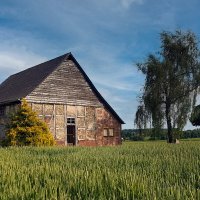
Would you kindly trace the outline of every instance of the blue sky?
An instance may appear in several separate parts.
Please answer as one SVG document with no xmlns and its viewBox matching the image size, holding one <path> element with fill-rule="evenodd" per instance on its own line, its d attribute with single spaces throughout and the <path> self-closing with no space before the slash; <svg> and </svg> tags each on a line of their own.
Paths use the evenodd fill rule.
<svg viewBox="0 0 200 200">
<path fill-rule="evenodd" d="M 200 39 L 200 11 L 200 0 L 97 0 L 0 0 L 0 83 L 10 75 L 39 63 L 71 51 L 75 57 L 88 75 L 97 88 L 109 103 L 117 112 L 126 123 L 122 128 L 133 128 L 134 115 L 138 104 L 137 97 L 144 82 L 144 78 L 141 73 L 137 71 L 135 64 L 144 60 L 149 53 L 153 53 L 159 51 L 159 33 L 164 30 L 169 31 L 173 31 L 177 29 L 188 30 L 192 30 Z M 192 126 L 188 123 L 186 129 Z"/>
</svg>

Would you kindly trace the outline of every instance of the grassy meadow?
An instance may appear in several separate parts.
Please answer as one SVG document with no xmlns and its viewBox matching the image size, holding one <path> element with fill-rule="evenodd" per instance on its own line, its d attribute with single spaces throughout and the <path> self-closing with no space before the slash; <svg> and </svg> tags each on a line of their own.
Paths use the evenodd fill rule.
<svg viewBox="0 0 200 200">
<path fill-rule="evenodd" d="M 52 147 L 46 148 L 42 147 L 4 148 L 0 148 L 0 200 L 18 200 L 25 199 L 29 200 L 34 199 L 38 200 L 49 199 L 56 200 L 77 199 L 124 199 L 163 200 L 167 199 L 172 200 L 200 200 L 200 141 L 184 141 L 176 145 L 166 144 L 166 142 L 125 142 L 122 146 L 112 147 Z"/>
</svg>

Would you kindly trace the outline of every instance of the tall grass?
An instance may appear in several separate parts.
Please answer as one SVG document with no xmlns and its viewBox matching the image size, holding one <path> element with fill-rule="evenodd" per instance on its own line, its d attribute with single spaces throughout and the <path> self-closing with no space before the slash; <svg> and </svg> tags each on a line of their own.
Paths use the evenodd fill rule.
<svg viewBox="0 0 200 200">
<path fill-rule="evenodd" d="M 64 148 L 60 147 L 46 148 L 32 148 L 34 147 L 0 149 L 0 200 L 18 199 L 25 199 L 29 200 L 34 199 L 40 200 L 47 199 L 76 199 L 128 199 L 161 200 L 165 199 L 196 200 L 200 199 L 200 141 L 193 142 L 187 141 L 177 145 L 170 145 L 163 142 L 140 142 L 127 143 L 121 146 L 113 147 L 102 147 L 94 148 L 72 147 Z"/>
</svg>

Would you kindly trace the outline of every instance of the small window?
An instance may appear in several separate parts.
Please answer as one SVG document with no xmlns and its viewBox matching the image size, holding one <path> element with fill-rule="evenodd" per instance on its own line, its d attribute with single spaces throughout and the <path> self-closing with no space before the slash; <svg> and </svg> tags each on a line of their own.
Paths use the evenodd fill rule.
<svg viewBox="0 0 200 200">
<path fill-rule="evenodd" d="M 108 136 L 113 137 L 114 135 L 114 129 L 104 128 L 104 134 L 103 132 L 104 137 L 110 137 Z"/>
<path fill-rule="evenodd" d="M 108 130 L 109 129 L 104 129 L 104 135 L 105 137 L 109 135 Z"/>
<path fill-rule="evenodd" d="M 5 114 L 5 107 L 1 106 L 0 107 L 0 116 L 4 116 Z"/>
<path fill-rule="evenodd" d="M 114 129 L 109 129 L 109 136 L 114 136 Z"/>
<path fill-rule="evenodd" d="M 75 118 L 67 118 L 67 124 L 75 124 Z"/>
</svg>

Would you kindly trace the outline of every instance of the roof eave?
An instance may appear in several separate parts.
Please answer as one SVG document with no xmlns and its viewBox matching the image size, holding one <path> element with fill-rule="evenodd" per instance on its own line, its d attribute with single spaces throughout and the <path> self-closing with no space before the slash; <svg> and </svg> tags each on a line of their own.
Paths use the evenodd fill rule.
<svg viewBox="0 0 200 200">
<path fill-rule="evenodd" d="M 0 102 L 0 105 L 5 105 L 9 104 L 20 103 L 21 101 L 21 99 L 17 99 L 15 100 L 11 100 Z"/>
</svg>

